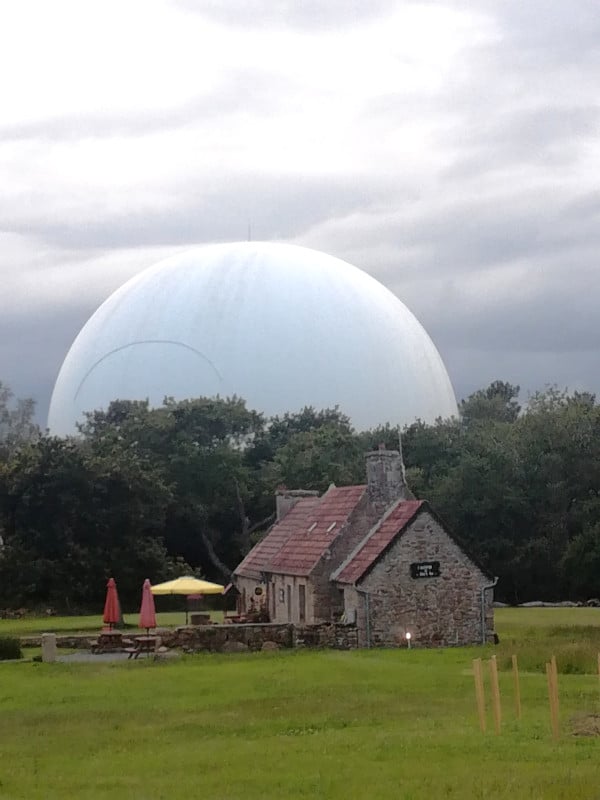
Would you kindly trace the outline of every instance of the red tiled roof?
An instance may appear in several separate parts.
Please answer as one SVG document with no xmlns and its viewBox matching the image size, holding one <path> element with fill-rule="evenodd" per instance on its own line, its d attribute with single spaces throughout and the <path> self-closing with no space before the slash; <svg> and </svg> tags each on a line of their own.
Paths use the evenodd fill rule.
<svg viewBox="0 0 600 800">
<path fill-rule="evenodd" d="M 317 564 L 342 528 L 366 491 L 366 486 L 337 487 L 332 486 L 322 497 L 317 505 L 302 524 L 296 525 L 294 531 L 271 561 L 267 570 L 281 574 L 308 575 Z"/>
<path fill-rule="evenodd" d="M 349 558 L 332 577 L 335 581 L 355 584 L 376 561 L 393 540 L 406 526 L 412 519 L 423 505 L 423 501 L 410 500 L 399 502 L 369 533 Z"/>
<path fill-rule="evenodd" d="M 317 497 L 307 497 L 299 500 L 283 518 L 280 522 L 274 524 L 267 534 L 247 555 L 236 569 L 234 574 L 241 574 L 250 577 L 259 577 L 259 573 L 265 570 L 271 559 L 277 555 L 283 546 L 296 530 L 308 527 L 308 518 L 311 513 L 319 504 L 321 499 Z"/>
</svg>

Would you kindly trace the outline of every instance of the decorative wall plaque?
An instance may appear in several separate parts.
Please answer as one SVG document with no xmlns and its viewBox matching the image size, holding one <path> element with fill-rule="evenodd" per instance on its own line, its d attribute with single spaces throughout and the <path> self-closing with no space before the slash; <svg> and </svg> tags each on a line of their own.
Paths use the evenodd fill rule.
<svg viewBox="0 0 600 800">
<path fill-rule="evenodd" d="M 416 579 L 421 578 L 439 577 L 441 573 L 440 570 L 440 561 L 427 561 L 425 562 L 415 562 L 410 565 L 411 577 Z"/>
</svg>

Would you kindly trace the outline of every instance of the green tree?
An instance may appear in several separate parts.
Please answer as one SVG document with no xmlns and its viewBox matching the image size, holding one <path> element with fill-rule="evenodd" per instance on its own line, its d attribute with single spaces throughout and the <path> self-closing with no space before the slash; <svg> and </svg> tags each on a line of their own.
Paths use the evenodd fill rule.
<svg viewBox="0 0 600 800">
<path fill-rule="evenodd" d="M 258 474 L 247 462 L 247 454 L 257 436 L 262 435 L 264 423 L 263 416 L 247 408 L 243 400 L 235 397 L 230 399 L 200 398 L 178 402 L 168 397 L 161 408 L 150 409 L 147 402 L 113 402 L 106 411 L 89 413 L 81 429 L 91 453 L 107 456 L 122 451 L 133 450 L 143 459 L 155 466 L 173 494 L 165 523 L 164 536 L 169 553 L 181 556 L 193 566 L 210 573 L 211 577 L 226 578 L 250 546 L 249 539 L 253 526 L 250 519 Z"/>
<path fill-rule="evenodd" d="M 351 431 L 338 426 L 326 425 L 313 430 L 299 432 L 292 436 L 287 443 L 277 450 L 270 471 L 271 485 L 281 484 L 289 488 L 299 488 L 325 491 L 332 482 L 338 485 L 349 485 L 364 482 L 364 454 L 358 437 Z"/>
<path fill-rule="evenodd" d="M 459 410 L 463 424 L 467 425 L 483 421 L 514 422 L 517 418 L 521 409 L 518 400 L 520 387 L 506 382 L 496 380 L 485 389 L 476 391 L 465 400 L 461 401 Z"/>
<path fill-rule="evenodd" d="M 39 426 L 34 422 L 35 402 L 30 398 L 21 399 L 15 397 L 9 386 L 0 382 L 0 462 L 4 462 L 21 446 L 38 438 L 40 434 Z"/>
<path fill-rule="evenodd" d="M 111 574 L 117 579 L 124 602 L 137 600 L 142 580 L 149 575 L 155 580 L 169 575 L 169 562 L 162 538 L 165 517 L 171 497 L 170 491 L 154 468 L 132 453 L 112 453 L 110 458 L 92 456 L 75 441 L 43 437 L 38 442 L 20 450 L 4 473 L 2 515 L 6 540 L 0 554 L 0 592 L 3 602 L 13 604 L 17 601 L 29 605 L 49 602 L 59 607 L 73 610 L 92 607 L 102 600 L 106 580 Z"/>
</svg>

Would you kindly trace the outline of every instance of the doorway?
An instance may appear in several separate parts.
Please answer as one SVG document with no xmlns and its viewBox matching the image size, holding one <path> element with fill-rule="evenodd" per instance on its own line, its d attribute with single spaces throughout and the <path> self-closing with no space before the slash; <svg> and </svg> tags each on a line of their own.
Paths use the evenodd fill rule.
<svg viewBox="0 0 600 800">
<path fill-rule="evenodd" d="M 299 617 L 299 622 L 301 623 L 305 622 L 306 616 L 306 589 L 305 585 L 301 584 L 298 587 L 298 595 Z"/>
</svg>

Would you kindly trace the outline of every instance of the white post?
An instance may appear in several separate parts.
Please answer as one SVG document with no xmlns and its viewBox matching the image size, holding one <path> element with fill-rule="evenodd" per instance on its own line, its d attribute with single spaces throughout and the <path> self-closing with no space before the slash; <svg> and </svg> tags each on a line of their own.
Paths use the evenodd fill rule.
<svg viewBox="0 0 600 800">
<path fill-rule="evenodd" d="M 56 642 L 56 634 L 52 633 L 43 633 L 41 638 L 42 640 L 42 662 L 55 662 L 57 657 Z"/>
</svg>

